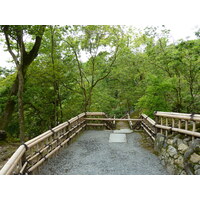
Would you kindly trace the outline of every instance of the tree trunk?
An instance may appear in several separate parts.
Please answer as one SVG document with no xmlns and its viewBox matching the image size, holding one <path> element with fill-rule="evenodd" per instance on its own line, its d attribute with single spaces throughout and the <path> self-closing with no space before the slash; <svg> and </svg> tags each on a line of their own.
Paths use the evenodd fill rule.
<svg viewBox="0 0 200 200">
<path fill-rule="evenodd" d="M 0 130 L 5 130 L 10 121 L 15 108 L 16 101 L 13 98 L 14 95 L 15 97 L 18 93 L 18 100 L 20 100 L 19 105 L 19 109 L 21 109 L 20 113 L 19 114 L 19 119 L 22 123 L 23 121 L 23 97 L 24 82 L 28 66 L 30 65 L 37 56 L 41 44 L 43 33 L 44 35 L 45 27 L 47 27 L 43 25 L 39 27 L 40 34 L 36 36 L 35 42 L 32 48 L 29 52 L 26 52 L 25 47 L 23 40 L 23 32 L 22 28 L 21 31 L 18 26 L 15 31 L 17 39 L 17 43 L 20 47 L 21 55 L 22 57 L 19 59 L 21 60 L 20 65 L 17 57 L 13 51 L 11 44 L 10 35 L 10 26 L 6 24 L 3 28 L 3 30 L 5 38 L 9 53 L 10 53 L 18 69 L 20 68 L 20 73 L 18 70 L 18 73 L 16 78 L 12 86 L 9 98 L 6 104 L 3 114 L 0 119 Z M 23 126 L 19 129 L 23 131 Z M 20 84 L 19 82 L 20 79 Z"/>
<path fill-rule="evenodd" d="M 24 84 L 24 78 L 22 70 L 22 66 L 19 66 L 18 69 L 18 103 L 19 119 L 19 125 L 20 135 L 20 139 L 21 143 L 24 143 L 25 141 L 25 136 L 24 119 L 24 107 L 23 100 Z"/>
</svg>

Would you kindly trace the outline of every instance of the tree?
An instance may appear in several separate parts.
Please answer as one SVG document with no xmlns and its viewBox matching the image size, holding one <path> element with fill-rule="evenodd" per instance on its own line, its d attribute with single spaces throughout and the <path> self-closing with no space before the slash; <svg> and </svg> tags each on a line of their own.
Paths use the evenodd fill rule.
<svg viewBox="0 0 200 200">
<path fill-rule="evenodd" d="M 92 103 L 92 98 L 93 90 L 98 83 L 108 77 L 116 60 L 117 56 L 120 46 L 120 40 L 122 36 L 122 31 L 120 27 L 110 26 L 95 26 L 78 26 L 68 27 L 64 30 L 67 34 L 65 41 L 68 47 L 71 51 L 74 56 L 73 60 L 71 63 L 73 71 L 74 69 L 74 64 L 77 68 L 75 69 L 78 70 L 75 78 L 82 92 L 84 98 L 84 102 L 83 109 L 85 112 L 90 110 L 90 107 Z M 83 54 L 88 56 L 88 60 L 85 63 L 81 62 L 81 54 Z"/>
<path fill-rule="evenodd" d="M 21 142 L 23 142 L 25 134 L 24 131 L 24 110 L 23 101 L 24 83 L 26 76 L 26 72 L 28 67 L 33 61 L 37 56 L 45 28 L 45 26 L 16 26 L 4 25 L 6 26 L 1 26 L 1 30 L 4 34 L 8 52 L 10 53 L 16 66 L 17 70 L 17 76 L 15 80 L 11 89 L 10 96 L 8 100 L 4 111 L 0 121 L 0 129 L 5 129 L 13 113 L 16 102 L 11 97 L 18 95 L 19 125 Z M 35 37 L 35 41 L 31 49 L 30 46 L 24 42 L 24 35 L 29 35 Z"/>
</svg>

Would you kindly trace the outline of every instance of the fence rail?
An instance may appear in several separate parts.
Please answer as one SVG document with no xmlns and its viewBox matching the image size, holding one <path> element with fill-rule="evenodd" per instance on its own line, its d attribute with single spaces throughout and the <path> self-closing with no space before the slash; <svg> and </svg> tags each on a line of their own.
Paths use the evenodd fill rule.
<svg viewBox="0 0 200 200">
<path fill-rule="evenodd" d="M 149 134 L 152 139 L 155 140 L 155 137 L 158 132 L 164 134 L 168 135 L 170 133 L 175 132 L 188 135 L 195 137 L 200 137 L 200 133 L 198 133 L 196 128 L 198 123 L 200 126 L 200 115 L 198 114 L 177 113 L 176 113 L 172 112 L 155 112 L 156 121 L 155 119 L 155 121 L 143 113 L 141 116 L 142 119 L 141 126 L 145 131 L 148 135 Z"/>
<path fill-rule="evenodd" d="M 119 119 L 113 118 L 109 118 L 105 113 L 101 112 L 86 112 L 79 115 L 57 126 L 26 142 L 19 147 L 0 171 L 0 175 L 15 174 L 33 174 L 41 164 L 43 164 L 48 158 L 57 153 L 59 149 L 69 143 L 70 140 L 87 127 L 103 127 L 109 129 L 114 129 L 116 125 L 116 121 L 128 121 L 131 129 L 140 125 L 149 136 L 154 140 L 158 132 L 164 134 L 168 135 L 170 133 L 175 132 L 192 136 L 193 137 L 200 137 L 200 133 L 197 130 L 197 125 L 200 125 L 200 115 L 198 114 L 177 113 L 171 112 L 155 112 L 155 121 L 146 115 L 142 113 L 139 119 L 131 119 L 130 115 L 126 114 L 123 118 Z M 134 120 L 136 123 L 134 127 L 133 124 Z"/>
<path fill-rule="evenodd" d="M 79 115 L 53 128 L 26 142 L 19 147 L 3 167 L 0 172 L 1 175 L 16 174 L 31 174 L 43 163 L 50 157 L 58 152 L 59 149 L 64 146 L 73 138 L 84 129 L 88 125 L 95 125 L 93 124 L 87 124 L 85 117 L 86 118 L 91 116 L 95 116 L 97 117 L 101 116 L 105 116 L 105 113 L 101 112 L 86 112 Z"/>
</svg>

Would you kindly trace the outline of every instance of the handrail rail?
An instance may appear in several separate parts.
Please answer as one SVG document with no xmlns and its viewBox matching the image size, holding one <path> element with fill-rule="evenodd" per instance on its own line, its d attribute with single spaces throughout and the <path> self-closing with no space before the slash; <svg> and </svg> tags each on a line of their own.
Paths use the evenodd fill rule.
<svg viewBox="0 0 200 200">
<path fill-rule="evenodd" d="M 1 175 L 5 174 L 3 175 L 11 174 L 13 169 L 15 168 L 19 161 L 22 157 L 24 154 L 26 150 L 25 146 L 24 145 L 20 145 L 18 149 L 16 150 L 12 156 L 4 166 L 1 170 L 0 173 Z M 17 167 L 21 167 L 23 166 L 19 166 Z"/>
<path fill-rule="evenodd" d="M 83 118 L 87 120 L 103 121 L 132 121 L 130 122 L 135 121 L 141 121 L 141 119 L 133 119 L 129 118 L 127 119 L 123 119 L 119 118 L 121 119 L 113 118 Z"/>
<path fill-rule="evenodd" d="M 109 128 L 107 129 L 112 129 L 113 123 L 110 122 L 123 121 L 128 121 L 131 128 L 132 126 L 132 121 L 137 121 L 149 136 L 154 140 L 158 132 L 163 133 L 163 130 L 166 135 L 173 132 L 181 133 L 195 137 L 200 137 L 200 133 L 196 131 L 196 123 L 200 121 L 200 115 L 198 114 L 175 113 L 171 112 L 170 113 L 164 112 L 155 112 L 156 122 L 145 114 L 141 114 L 140 119 L 131 119 L 127 113 L 127 119 L 123 119 L 109 118 L 105 113 L 101 112 L 88 112 L 82 113 L 59 125 L 47 131 L 28 141 L 23 144 L 18 148 L 7 162 L 0 171 L 0 175 L 15 174 L 30 174 L 34 172 L 45 160 L 54 154 L 62 147 L 66 144 L 75 136 L 82 130 L 87 126 L 101 126 Z M 97 121 L 94 123 L 88 123 L 88 121 Z M 186 123 L 184 127 L 182 127 L 182 122 Z M 101 124 L 96 122 L 100 121 L 105 122 Z M 190 123 L 192 126 L 192 131 L 189 127 Z"/>
<path fill-rule="evenodd" d="M 199 117 L 200 117 L 200 114 L 191 113 L 193 114 L 186 113 L 182 113 L 172 112 L 165 112 L 159 111 L 155 111 L 154 115 L 155 113 L 155 115 L 158 114 L 163 114 L 170 115 L 168 114 L 173 115 L 181 115 L 188 116 L 195 115 Z"/>
<path fill-rule="evenodd" d="M 165 131 L 166 136 L 168 133 L 175 132 L 188 135 L 195 137 L 200 137 L 200 133 L 196 131 L 196 123 L 199 122 L 200 122 L 200 115 L 198 114 L 177 113 L 171 112 L 162 112 L 158 111 L 153 114 L 156 116 L 156 121 L 155 121 L 146 115 L 144 114 L 141 115 L 142 119 L 143 119 L 141 123 L 142 128 L 155 140 L 155 137 L 158 131 L 160 131 L 160 133 L 164 133 L 162 132 Z M 192 125 L 192 130 L 188 130 L 189 128 L 188 124 L 190 120 Z M 178 120 L 177 125 L 179 127 L 175 127 L 176 123 L 175 119 L 176 120 Z M 184 128 L 182 128 L 182 122 L 184 122 Z M 171 120 L 171 124 L 169 123 L 169 119 Z M 163 119 L 165 119 L 165 123 L 164 121 Z"/>
<path fill-rule="evenodd" d="M 172 113 L 162 112 L 157 111 L 156 113 L 155 111 L 155 116 L 164 117 L 177 119 L 192 120 L 196 121 L 200 121 L 200 115 L 198 114 L 194 114 L 178 113 L 174 113 L 170 112 Z"/>
</svg>

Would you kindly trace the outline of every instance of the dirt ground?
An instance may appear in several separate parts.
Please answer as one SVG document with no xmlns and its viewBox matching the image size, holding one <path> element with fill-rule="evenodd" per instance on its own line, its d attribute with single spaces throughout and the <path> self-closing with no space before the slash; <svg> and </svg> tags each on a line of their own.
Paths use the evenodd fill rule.
<svg viewBox="0 0 200 200">
<path fill-rule="evenodd" d="M 19 146 L 20 144 L 19 142 L 15 143 L 10 142 L 6 142 L 0 141 L 0 169 L 2 168 L 7 161 L 12 155 Z"/>
<path fill-rule="evenodd" d="M 119 122 L 116 122 L 116 129 L 129 129 L 129 127 L 128 122 L 121 121 L 117 121 Z"/>
</svg>

